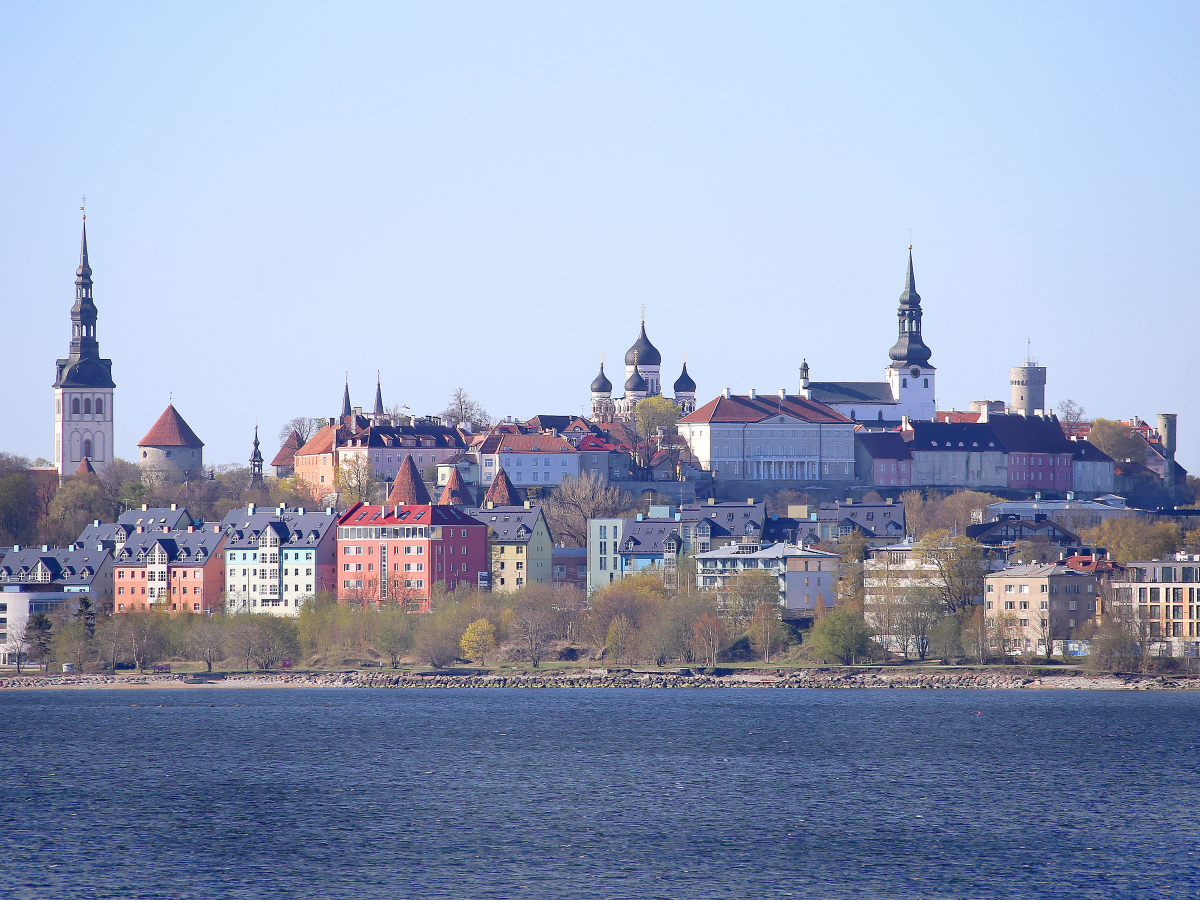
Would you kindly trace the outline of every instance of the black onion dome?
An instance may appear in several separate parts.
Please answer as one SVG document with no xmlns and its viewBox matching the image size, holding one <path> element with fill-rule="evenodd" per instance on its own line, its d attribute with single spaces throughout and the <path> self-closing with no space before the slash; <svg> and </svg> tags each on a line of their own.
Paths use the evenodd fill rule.
<svg viewBox="0 0 1200 900">
<path fill-rule="evenodd" d="M 626 392 L 648 392 L 649 388 L 647 383 L 638 370 L 636 363 L 632 375 L 626 380 L 625 387 Z"/>
<path fill-rule="evenodd" d="M 900 367 L 912 366 L 927 367 L 931 356 L 931 351 L 923 341 L 922 332 L 922 318 L 921 297 L 916 291 L 911 249 L 910 247 L 904 292 L 900 295 L 898 312 L 899 332 L 897 341 L 890 351 L 888 356 Z"/>
<path fill-rule="evenodd" d="M 610 380 L 606 377 L 602 362 L 598 376 L 591 383 L 590 389 L 592 393 L 611 393 L 612 387 Z"/>
<path fill-rule="evenodd" d="M 673 387 L 675 394 L 684 393 L 694 393 L 696 389 L 696 385 L 694 381 L 688 373 L 685 362 L 680 376 L 674 383 Z"/>
<path fill-rule="evenodd" d="M 643 322 L 638 339 L 625 355 L 625 365 L 642 365 L 657 366 L 661 365 L 661 354 L 648 339 Z"/>
</svg>

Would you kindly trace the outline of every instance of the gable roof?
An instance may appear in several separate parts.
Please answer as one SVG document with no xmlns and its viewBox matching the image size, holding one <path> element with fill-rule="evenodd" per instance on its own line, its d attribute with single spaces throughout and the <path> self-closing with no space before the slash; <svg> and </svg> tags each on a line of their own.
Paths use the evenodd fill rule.
<svg viewBox="0 0 1200 900">
<path fill-rule="evenodd" d="M 959 451 L 978 452 L 993 451 L 1004 452 L 1006 448 L 992 428 L 990 423 L 952 423 L 918 421 L 910 423 L 912 430 L 902 433 L 910 451 Z"/>
<path fill-rule="evenodd" d="M 530 540 L 539 519 L 543 517 L 542 508 L 538 506 L 506 506 L 489 508 L 466 508 L 464 512 L 487 525 L 494 532 L 496 540 L 511 543 L 526 543 Z"/>
<path fill-rule="evenodd" d="M 405 459 L 395 477 L 391 491 L 388 497 L 388 505 L 430 505 L 432 501 L 414 461 L 411 454 L 406 454 Z"/>
<path fill-rule="evenodd" d="M 99 483 L 98 473 L 93 466 L 89 457 L 84 457 L 81 461 L 75 472 L 73 477 L 84 481 L 91 484 L 95 484 Z"/>
<path fill-rule="evenodd" d="M 484 503 L 492 503 L 495 507 L 515 506 L 521 504 L 521 496 L 507 475 L 503 467 L 499 467 L 495 477 L 485 494 Z"/>
<path fill-rule="evenodd" d="M 338 518 L 338 525 L 380 526 L 396 524 L 425 526 L 450 525 L 483 526 L 481 522 L 455 507 L 426 504 L 386 505 L 382 506 L 357 503 Z"/>
<path fill-rule="evenodd" d="M 1082 462 L 1113 463 L 1114 460 L 1094 445 L 1088 441 L 1083 439 L 1071 442 L 1074 452 L 1074 459 Z"/>
<path fill-rule="evenodd" d="M 898 432 L 868 432 L 862 431 L 855 434 L 856 439 L 863 448 L 872 459 L 911 459 L 911 453 L 909 447 L 905 442 L 902 434 Z"/>
<path fill-rule="evenodd" d="M 987 425 L 992 429 L 1006 449 L 1011 453 L 1074 453 L 1074 446 L 1064 432 L 1056 416 L 1027 416 L 1008 414 L 995 414 L 989 416 Z"/>
<path fill-rule="evenodd" d="M 755 424 L 779 416 L 788 416 L 809 424 L 852 424 L 852 420 L 822 403 L 792 395 L 781 398 L 776 395 L 760 395 L 753 399 L 746 395 L 721 395 L 680 420 L 680 424 L 721 423 Z"/>
<path fill-rule="evenodd" d="M 203 447 L 203 443 L 170 403 L 152 427 L 138 444 L 138 446 L 166 446 Z"/>
<path fill-rule="evenodd" d="M 298 432 L 293 429 L 270 464 L 275 467 L 291 467 L 294 463 L 294 457 L 296 453 L 301 447 L 303 443 Z"/>
<path fill-rule="evenodd" d="M 895 405 L 896 401 L 892 394 L 890 385 L 886 382 L 809 382 L 808 388 L 809 396 L 812 400 L 824 403 L 828 402 L 882 404 Z"/>
<path fill-rule="evenodd" d="M 485 454 L 493 454 L 505 452 L 532 453 L 573 453 L 577 452 L 574 446 L 564 437 L 545 433 L 520 434 L 499 433 L 492 431 L 478 447 L 479 452 Z"/>
</svg>

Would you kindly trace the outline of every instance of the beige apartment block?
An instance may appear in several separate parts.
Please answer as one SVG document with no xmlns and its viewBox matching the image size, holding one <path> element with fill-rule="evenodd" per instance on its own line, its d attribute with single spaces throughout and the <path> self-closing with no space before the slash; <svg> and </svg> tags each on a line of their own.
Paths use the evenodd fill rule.
<svg viewBox="0 0 1200 900">
<path fill-rule="evenodd" d="M 1096 576 L 1055 564 L 1015 565 L 985 577 L 985 614 L 993 630 L 995 648 L 1007 654 L 1032 653 L 1043 655 L 1056 650 L 1059 642 L 1070 639 L 1075 631 L 1096 619 L 1099 612 L 1098 581 Z"/>
</svg>

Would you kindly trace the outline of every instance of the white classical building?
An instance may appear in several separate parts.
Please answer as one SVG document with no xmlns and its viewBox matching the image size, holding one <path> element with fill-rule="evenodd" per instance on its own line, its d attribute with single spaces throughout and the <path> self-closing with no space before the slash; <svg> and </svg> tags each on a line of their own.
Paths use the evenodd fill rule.
<svg viewBox="0 0 1200 900">
<path fill-rule="evenodd" d="M 695 465 L 719 480 L 743 480 L 850 481 L 854 479 L 854 422 L 825 405 L 781 391 L 776 395 L 760 395 L 753 389 L 746 395 L 733 395 L 727 388 L 724 393 L 680 420 L 677 428 L 695 459 Z"/>
</svg>

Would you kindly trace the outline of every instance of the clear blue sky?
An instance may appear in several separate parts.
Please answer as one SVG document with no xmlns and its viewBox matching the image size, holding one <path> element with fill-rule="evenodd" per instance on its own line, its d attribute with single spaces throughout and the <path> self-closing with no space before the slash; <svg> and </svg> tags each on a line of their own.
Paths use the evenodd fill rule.
<svg viewBox="0 0 1200 900">
<path fill-rule="evenodd" d="M 1196 4 L 444 4 L 0 3 L 0 352 L 4 376 L 0 450 L 52 457 L 54 359 L 66 354 L 79 233 L 79 196 L 86 193 L 102 353 L 115 361 L 117 452 L 128 459 L 169 398 L 204 440 L 212 463 L 245 461 L 257 416 L 271 457 L 279 424 L 293 415 L 335 415 L 347 369 L 354 403 L 369 406 L 379 368 L 387 402 L 435 413 L 460 385 L 496 415 L 579 412 L 603 350 L 615 377 L 643 305 L 670 384 L 685 352 L 703 403 L 723 389 L 794 390 L 802 357 L 818 379 L 879 380 L 892 340 L 910 229 L 942 409 L 1008 395 L 1007 369 L 1032 351 L 1049 369 L 1049 401 L 1073 398 L 1096 416 L 1180 414 L 1181 462 L 1200 472 L 1200 391 L 1196 390 L 1200 20 Z"/>
</svg>

